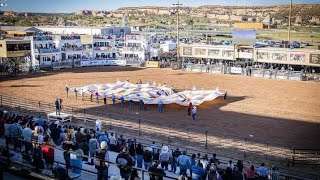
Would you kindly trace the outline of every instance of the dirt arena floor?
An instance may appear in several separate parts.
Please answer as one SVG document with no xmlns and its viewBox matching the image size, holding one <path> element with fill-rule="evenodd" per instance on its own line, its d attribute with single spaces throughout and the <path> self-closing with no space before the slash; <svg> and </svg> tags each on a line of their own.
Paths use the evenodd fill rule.
<svg viewBox="0 0 320 180">
<path fill-rule="evenodd" d="M 200 73 L 186 72 L 168 69 L 144 69 L 124 67 L 93 67 L 91 68 L 85 68 L 41 73 L 13 78 L 0 79 L 0 94 L 10 95 L 29 99 L 45 101 L 54 103 L 56 97 L 60 97 L 64 99 L 64 105 L 80 107 L 86 107 L 92 109 L 102 107 L 102 103 L 98 104 L 87 101 L 76 100 L 72 97 L 66 98 L 64 89 L 67 84 L 70 87 L 78 87 L 92 84 L 107 83 L 105 82 L 114 83 L 117 79 L 122 80 L 128 79 L 132 82 L 147 81 L 161 83 L 165 83 L 169 86 L 173 85 L 178 89 L 191 88 L 194 84 L 197 88 L 212 89 L 219 85 L 221 91 L 228 90 L 228 97 L 225 101 L 221 98 L 212 102 L 206 103 L 198 107 L 199 116 L 196 121 L 192 121 L 191 117 L 187 116 L 187 108 L 174 105 L 164 106 L 164 113 L 161 114 L 156 111 L 156 106 L 150 107 L 148 111 L 139 113 L 140 118 L 153 120 L 162 124 L 172 124 L 183 129 L 189 128 L 198 130 L 202 132 L 206 130 L 243 137 L 252 137 L 271 144 L 275 144 L 290 145 L 297 148 L 320 148 L 320 83 L 310 82 L 303 82 L 283 80 L 273 80 L 232 75 L 221 75 Z M 135 111 L 130 111 L 126 108 L 120 110 L 118 109 L 109 109 L 107 110 L 116 113 L 137 116 Z M 138 104 L 134 107 L 138 110 Z"/>
</svg>

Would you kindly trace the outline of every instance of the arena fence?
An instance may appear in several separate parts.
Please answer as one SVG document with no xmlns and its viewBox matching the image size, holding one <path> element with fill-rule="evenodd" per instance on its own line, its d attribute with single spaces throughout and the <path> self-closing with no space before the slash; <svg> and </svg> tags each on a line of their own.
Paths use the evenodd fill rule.
<svg viewBox="0 0 320 180">
<path fill-rule="evenodd" d="M 31 155 L 24 152 L 22 147 L 25 142 L 23 139 L 18 139 L 19 144 L 19 148 L 14 149 L 12 145 L 5 139 L 5 144 L 0 144 L 0 161 L 8 166 L 7 167 L 7 168 L 11 166 L 17 166 L 22 169 L 32 171 L 38 173 L 37 178 L 44 179 L 53 178 L 55 177 L 50 176 L 45 172 L 49 170 L 49 169 L 40 168 L 39 166 L 30 164 L 23 162 L 23 157 L 26 156 L 30 156 L 31 158 Z M 71 179 L 97 179 L 98 170 L 93 171 L 88 169 L 75 167 L 74 166 L 70 166 L 70 168 L 80 169 L 83 173 L 81 175 L 73 173 L 71 173 L 67 170 L 66 172 L 70 178 Z M 141 173 L 141 179 L 144 180 L 146 176 L 153 174 L 142 168 L 132 167 L 132 169 L 134 169 Z M 86 155 L 76 155 L 83 158 L 87 158 L 89 160 L 91 159 L 98 160 L 103 163 L 107 162 L 109 165 L 113 165 L 117 166 L 119 164 L 112 162 L 98 159 L 94 157 L 93 158 Z M 66 162 L 61 158 L 59 159 L 58 160 L 56 156 L 54 159 L 54 163 L 66 166 Z M 12 154 L 12 153 L 16 154 L 21 155 L 21 158 L 12 158 L 10 154 Z M 163 179 L 178 179 L 173 177 L 165 175 Z M 56 151 L 60 151 L 62 150 L 54 147 L 50 147 Z M 39 148 L 40 147 L 42 146 L 36 142 L 31 142 L 34 144 L 38 144 Z M 109 171 L 109 177 L 110 179 L 110 174 L 112 174 L 110 170 Z"/>
</svg>

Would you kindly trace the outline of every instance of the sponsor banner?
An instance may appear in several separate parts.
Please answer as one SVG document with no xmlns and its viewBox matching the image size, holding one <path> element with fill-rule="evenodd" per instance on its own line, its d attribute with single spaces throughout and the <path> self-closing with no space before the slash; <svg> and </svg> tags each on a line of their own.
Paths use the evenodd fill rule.
<svg viewBox="0 0 320 180">
<path fill-rule="evenodd" d="M 158 68 L 159 66 L 159 62 L 157 61 L 146 61 L 146 67 L 151 68 Z"/>
<path fill-rule="evenodd" d="M 242 74 L 242 68 L 240 67 L 231 67 L 230 73 L 235 74 Z"/>
<path fill-rule="evenodd" d="M 290 61 L 299 62 L 305 62 L 306 60 L 306 54 L 290 54 L 290 60 L 289 58 Z"/>
<path fill-rule="evenodd" d="M 287 59 L 287 54 L 285 53 L 272 53 L 272 59 L 275 60 L 282 61 L 286 61 Z"/>
<path fill-rule="evenodd" d="M 126 61 L 124 60 L 90 60 L 88 61 L 81 61 L 81 66 L 93 66 L 108 65 L 113 65 L 126 66 Z"/>
<path fill-rule="evenodd" d="M 310 61 L 309 62 L 313 64 L 320 64 L 320 54 L 311 54 L 310 57 Z"/>
</svg>

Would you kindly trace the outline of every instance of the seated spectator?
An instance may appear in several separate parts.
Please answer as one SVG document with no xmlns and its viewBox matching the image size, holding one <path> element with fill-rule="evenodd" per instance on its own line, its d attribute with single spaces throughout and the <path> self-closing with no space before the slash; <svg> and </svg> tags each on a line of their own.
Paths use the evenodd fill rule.
<svg viewBox="0 0 320 180">
<path fill-rule="evenodd" d="M 166 174 L 163 169 L 159 168 L 159 163 L 157 160 L 153 161 L 152 166 L 152 168 L 151 166 L 148 170 L 150 176 L 150 180 L 163 180 L 163 176 L 166 176 Z"/>
</svg>

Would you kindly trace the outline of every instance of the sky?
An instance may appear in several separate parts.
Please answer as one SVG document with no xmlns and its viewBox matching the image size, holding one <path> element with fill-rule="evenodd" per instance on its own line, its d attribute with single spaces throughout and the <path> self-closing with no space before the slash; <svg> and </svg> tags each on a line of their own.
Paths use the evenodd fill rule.
<svg viewBox="0 0 320 180">
<path fill-rule="evenodd" d="M 21 12 L 34 12 L 67 13 L 75 12 L 78 10 L 110 10 L 114 10 L 121 7 L 127 7 L 150 6 L 170 6 L 174 3 L 176 3 L 176 0 L 0 0 L 0 2 L 6 2 L 7 7 L 1 7 L 0 11 L 1 10 L 9 10 Z M 267 6 L 288 4 L 290 0 L 179 0 L 185 6 L 193 6 L 210 5 L 247 6 Z M 320 0 L 293 0 L 293 4 L 320 4 Z"/>
</svg>

